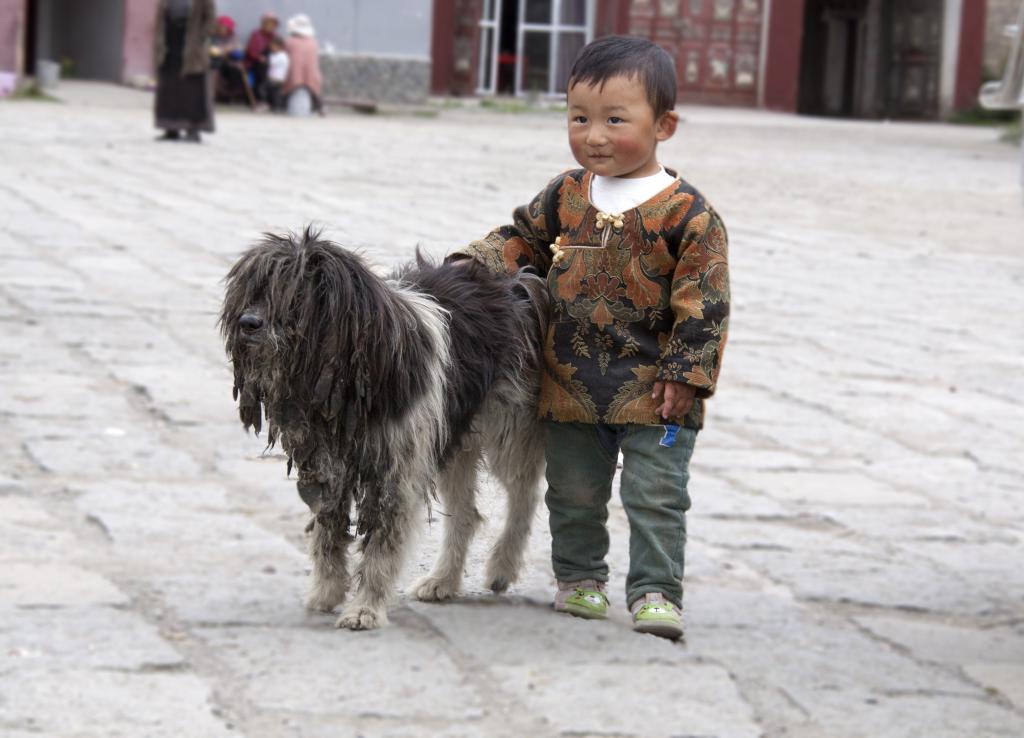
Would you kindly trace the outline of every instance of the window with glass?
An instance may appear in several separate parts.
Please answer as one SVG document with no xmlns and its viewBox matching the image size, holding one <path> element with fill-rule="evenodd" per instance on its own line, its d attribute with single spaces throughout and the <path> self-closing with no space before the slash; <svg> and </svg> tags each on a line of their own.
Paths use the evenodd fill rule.
<svg viewBox="0 0 1024 738">
<path fill-rule="evenodd" d="M 573 62 L 581 49 L 592 38 L 596 0 L 484 0 L 479 28 L 478 94 L 508 93 L 554 96 L 565 93 L 568 75 Z"/>
<path fill-rule="evenodd" d="M 502 15 L 502 0 L 484 0 L 479 27 L 479 48 L 477 78 L 477 93 L 492 95 L 496 93 L 496 88 L 498 69 L 500 23 Z"/>
</svg>

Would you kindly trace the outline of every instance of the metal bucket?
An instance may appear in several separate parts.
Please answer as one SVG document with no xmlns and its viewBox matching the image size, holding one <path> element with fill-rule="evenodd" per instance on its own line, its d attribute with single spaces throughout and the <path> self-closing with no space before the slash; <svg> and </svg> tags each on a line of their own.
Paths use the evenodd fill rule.
<svg viewBox="0 0 1024 738">
<path fill-rule="evenodd" d="M 38 60 L 36 63 L 36 80 L 39 87 L 43 89 L 52 89 L 57 87 L 60 77 L 60 63 L 50 60 Z"/>
</svg>

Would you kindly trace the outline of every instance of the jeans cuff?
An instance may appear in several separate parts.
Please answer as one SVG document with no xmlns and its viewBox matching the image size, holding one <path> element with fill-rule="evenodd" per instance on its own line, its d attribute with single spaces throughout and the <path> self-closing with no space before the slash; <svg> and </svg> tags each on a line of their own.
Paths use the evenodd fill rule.
<svg viewBox="0 0 1024 738">
<path fill-rule="evenodd" d="M 627 592 L 627 609 L 631 609 L 634 603 L 648 594 L 654 593 L 661 594 L 678 609 L 682 610 L 682 588 L 676 587 L 671 588 L 679 593 L 665 591 L 669 588 L 653 585 L 646 585 Z"/>
<path fill-rule="evenodd" d="M 576 582 L 591 579 L 603 583 L 607 583 L 609 578 L 607 571 L 577 571 L 553 570 L 556 580 L 564 582 Z"/>
</svg>

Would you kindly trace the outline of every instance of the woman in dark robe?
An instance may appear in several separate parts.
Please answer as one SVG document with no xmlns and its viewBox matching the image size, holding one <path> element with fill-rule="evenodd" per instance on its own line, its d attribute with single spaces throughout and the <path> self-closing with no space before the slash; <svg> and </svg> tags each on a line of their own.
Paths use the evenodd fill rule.
<svg viewBox="0 0 1024 738">
<path fill-rule="evenodd" d="M 214 0 L 160 0 L 155 28 L 155 63 L 158 79 L 155 107 L 155 126 L 165 131 L 161 140 L 177 140 L 184 129 L 187 140 L 199 142 L 201 131 L 214 132 L 213 107 L 209 75 L 209 38 L 213 30 L 216 12 Z"/>
</svg>

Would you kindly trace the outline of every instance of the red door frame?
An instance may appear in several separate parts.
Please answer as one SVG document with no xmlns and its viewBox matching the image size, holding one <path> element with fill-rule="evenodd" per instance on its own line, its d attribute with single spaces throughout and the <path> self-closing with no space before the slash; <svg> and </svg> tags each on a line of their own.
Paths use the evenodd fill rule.
<svg viewBox="0 0 1024 738">
<path fill-rule="evenodd" d="M 595 38 L 610 35 L 624 35 L 629 33 L 629 24 L 631 0 L 598 0 L 595 27 Z"/>
<path fill-rule="evenodd" d="M 982 80 L 982 72 L 985 43 L 986 21 L 986 3 L 965 0 L 962 5 L 959 50 L 953 105 L 955 112 L 977 106 L 978 95 Z"/>
<path fill-rule="evenodd" d="M 767 49 L 764 55 L 764 75 L 762 105 L 767 109 L 788 112 L 796 112 L 798 103 L 801 53 L 804 25 L 805 0 L 771 0 L 766 37 Z"/>
<path fill-rule="evenodd" d="M 450 93 L 454 74 L 455 16 L 454 0 L 434 0 L 432 18 L 432 33 L 431 52 L 432 70 L 431 89 L 433 94 L 442 95 Z"/>
<path fill-rule="evenodd" d="M 432 72 L 431 89 L 434 94 L 468 96 L 474 95 L 477 84 L 476 74 L 479 49 L 479 23 L 482 11 L 483 0 L 434 0 L 431 52 L 432 56 Z"/>
</svg>

